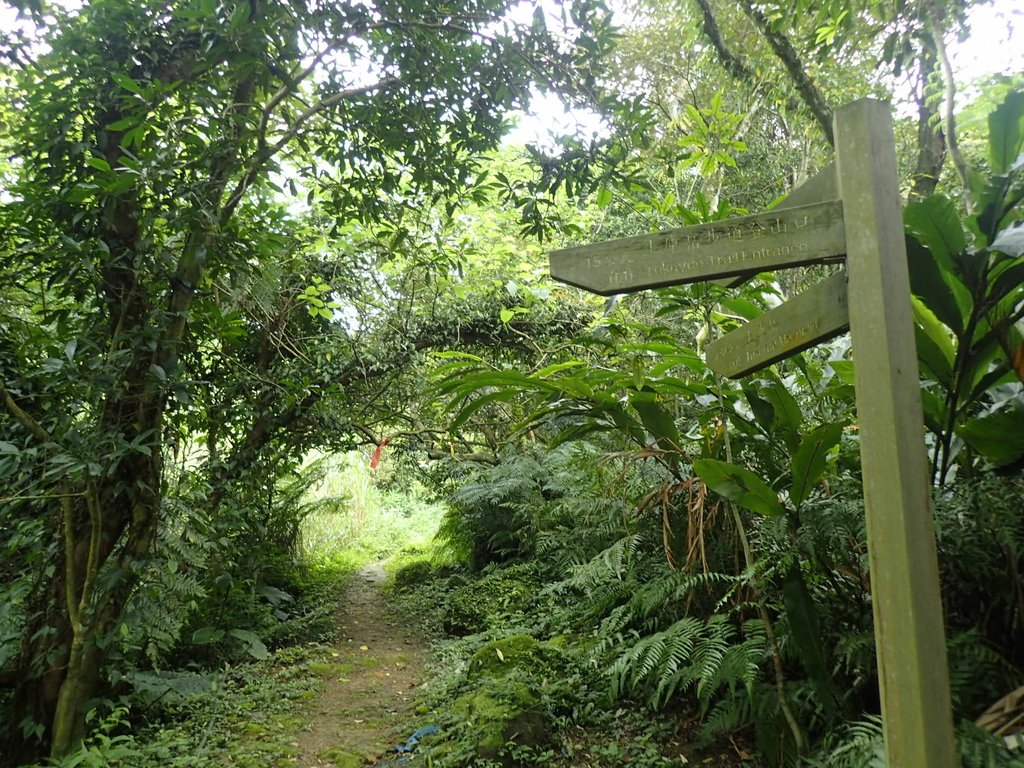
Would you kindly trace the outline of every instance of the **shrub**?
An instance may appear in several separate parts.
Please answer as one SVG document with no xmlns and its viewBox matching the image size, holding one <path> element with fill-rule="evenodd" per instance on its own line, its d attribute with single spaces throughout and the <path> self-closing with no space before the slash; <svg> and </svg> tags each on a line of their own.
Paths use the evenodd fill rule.
<svg viewBox="0 0 1024 768">
<path fill-rule="evenodd" d="M 477 633 L 489 628 L 504 624 L 508 615 L 524 613 L 537 602 L 540 584 L 536 577 L 536 571 L 532 565 L 519 565 L 492 572 L 483 578 L 455 590 L 450 596 L 443 610 L 443 628 L 448 634 L 462 636 Z"/>
</svg>

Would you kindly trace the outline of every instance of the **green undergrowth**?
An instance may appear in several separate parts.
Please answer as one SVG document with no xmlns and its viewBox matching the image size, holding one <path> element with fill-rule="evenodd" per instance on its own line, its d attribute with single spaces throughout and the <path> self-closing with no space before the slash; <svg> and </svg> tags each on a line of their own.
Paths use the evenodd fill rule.
<svg viewBox="0 0 1024 768">
<path fill-rule="evenodd" d="M 120 766 L 127 768 L 210 768 L 229 765 L 238 768 L 273 768 L 294 765 L 296 753 L 295 734 L 307 724 L 304 709 L 317 697 L 322 678 L 318 667 L 329 660 L 329 644 L 337 636 L 336 609 L 345 584 L 354 572 L 358 561 L 338 559 L 332 562 L 297 563 L 291 576 L 294 599 L 288 604 L 289 618 L 280 622 L 276 643 L 261 658 L 215 664 L 189 663 L 155 669 L 129 669 L 120 678 L 118 699 L 98 702 L 90 716 L 93 729 L 81 749 L 58 762 L 44 764 L 61 768 Z"/>
<path fill-rule="evenodd" d="M 428 630 L 433 639 L 432 665 L 419 710 L 436 718 L 440 733 L 425 740 L 422 750 L 428 763 L 438 768 L 534 766 L 608 768 L 625 765 L 653 768 L 685 765 L 734 766 L 735 749 L 698 751 L 694 749 L 693 718 L 680 712 L 653 713 L 640 705 L 612 701 L 603 662 L 594 642 L 585 633 L 559 634 L 573 608 L 571 599 L 545 588 L 534 564 L 511 564 L 489 567 L 477 575 L 441 559 L 429 548 L 403 553 L 392 565 L 388 596 L 399 612 Z"/>
<path fill-rule="evenodd" d="M 541 577 L 536 562 L 491 566 L 478 573 L 457 566 L 428 548 L 416 548 L 397 557 L 390 568 L 389 598 L 399 612 L 426 630 L 433 639 L 432 667 L 418 711 L 440 725 L 439 733 L 426 739 L 420 749 L 429 764 L 439 768 L 537 766 L 603 768 L 628 765 L 649 768 L 690 765 L 718 768 L 756 768 L 769 765 L 758 752 L 765 736 L 751 727 L 725 727 L 716 722 L 715 712 L 708 714 L 681 699 L 657 708 L 617 686 L 614 660 L 621 658 L 621 643 L 636 643 L 635 637 L 623 637 L 618 643 L 600 639 L 598 630 L 579 630 L 579 595 Z M 870 717 L 831 733 L 800 765 L 834 768 L 882 768 L 880 722 Z M 962 724 L 957 738 L 965 766 L 990 768 L 1022 765 L 997 757 L 1003 753 L 988 735 Z M 456 626 L 452 615 L 473 618 Z"/>
<path fill-rule="evenodd" d="M 293 765 L 296 752 L 294 736 L 305 724 L 304 708 L 316 697 L 321 680 L 312 663 L 324 654 L 326 646 L 316 643 L 280 650 L 265 660 L 202 674 L 181 672 L 165 674 L 166 693 L 147 710 L 118 707 L 100 720 L 99 726 L 80 751 L 55 764 L 63 768 L 117 765 L 135 768 L 203 768 L 230 765 L 239 768 L 266 768 Z"/>
<path fill-rule="evenodd" d="M 374 474 L 359 453 L 318 458 L 306 465 L 301 500 L 296 497 L 289 512 L 298 523 L 293 553 L 274 553 L 273 561 L 260 561 L 260 577 L 251 577 L 242 566 L 215 580 L 162 655 L 151 654 L 144 664 L 127 664 L 117 677 L 114 696 L 96 704 L 90 736 L 80 750 L 56 764 L 61 768 L 119 766 L 130 768 L 204 768 L 223 765 L 238 768 L 273 768 L 294 765 L 297 758 L 296 734 L 307 726 L 305 707 L 316 698 L 325 674 L 344 673 L 329 651 L 338 631 L 337 612 L 347 581 L 365 564 L 384 559 L 405 548 L 422 554 L 436 531 L 441 512 L 417 486 L 389 481 L 385 464 Z M 145 625 L 137 645 L 145 648 Z M 343 762 L 340 754 L 331 756 L 335 763 Z"/>
</svg>

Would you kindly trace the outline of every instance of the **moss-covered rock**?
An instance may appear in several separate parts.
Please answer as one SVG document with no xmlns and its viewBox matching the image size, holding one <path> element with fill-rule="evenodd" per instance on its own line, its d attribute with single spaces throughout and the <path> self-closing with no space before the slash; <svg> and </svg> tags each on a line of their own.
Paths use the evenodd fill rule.
<svg viewBox="0 0 1024 768">
<path fill-rule="evenodd" d="M 463 756 L 463 762 L 438 762 L 439 765 L 466 765 L 465 760 L 488 761 L 508 766 L 516 764 L 508 753 L 518 747 L 541 749 L 550 742 L 553 698 L 559 695 L 552 685 L 564 676 L 571 662 L 559 642 L 542 642 L 529 635 L 517 634 L 497 639 L 482 645 L 469 660 L 465 674 L 466 691 L 452 706 L 455 726 L 450 735 L 458 746 L 454 750 Z M 431 756 L 438 758 L 442 753 L 434 751 Z"/>
<path fill-rule="evenodd" d="M 541 642 L 529 635 L 519 634 L 505 637 L 487 643 L 477 650 L 471 658 L 467 669 L 467 680 L 476 681 L 482 678 L 492 678 L 505 677 L 514 672 L 540 683 L 560 673 L 564 668 L 566 661 L 564 653 L 554 641 Z"/>
<path fill-rule="evenodd" d="M 453 711 L 462 726 L 475 738 L 477 755 L 480 759 L 493 761 L 506 765 L 513 765 L 506 746 L 512 744 L 523 747 L 538 748 L 544 746 L 550 738 L 549 723 L 542 709 L 539 695 L 527 683 L 509 678 L 503 678 L 486 687 L 481 687 L 462 696 L 454 704 Z"/>
<path fill-rule="evenodd" d="M 395 573 L 393 579 L 393 588 L 400 591 L 409 589 L 428 582 L 435 576 L 435 567 L 429 559 L 421 559 L 412 561 L 398 569 Z"/>
</svg>

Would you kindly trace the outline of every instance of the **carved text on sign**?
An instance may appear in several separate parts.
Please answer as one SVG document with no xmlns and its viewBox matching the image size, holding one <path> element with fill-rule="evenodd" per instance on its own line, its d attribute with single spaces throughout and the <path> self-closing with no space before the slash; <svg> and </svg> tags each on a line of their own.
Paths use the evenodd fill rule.
<svg viewBox="0 0 1024 768">
<path fill-rule="evenodd" d="M 723 276 L 819 262 L 843 255 L 845 248 L 841 202 L 831 201 L 718 222 L 556 251 L 551 254 L 552 277 L 601 294 L 609 294 L 709 279 Z"/>
<path fill-rule="evenodd" d="M 847 280 L 845 271 L 839 271 L 811 288 L 711 343 L 705 352 L 709 367 L 721 375 L 732 378 L 739 377 L 764 367 L 843 332 L 848 326 Z"/>
</svg>

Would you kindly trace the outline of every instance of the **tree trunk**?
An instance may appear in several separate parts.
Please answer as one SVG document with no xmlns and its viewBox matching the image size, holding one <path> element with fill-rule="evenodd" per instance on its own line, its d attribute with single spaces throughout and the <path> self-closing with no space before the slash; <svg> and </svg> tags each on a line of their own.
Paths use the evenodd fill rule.
<svg viewBox="0 0 1024 768">
<path fill-rule="evenodd" d="M 929 82 L 932 78 L 937 64 L 935 54 L 924 46 L 919 58 L 920 74 L 920 89 L 917 96 L 918 114 L 918 152 L 909 197 L 910 201 L 920 200 L 932 194 L 938 183 L 945 157 L 946 145 L 939 115 L 939 100 L 930 96 L 929 89 Z"/>
<path fill-rule="evenodd" d="M 101 684 L 100 670 L 103 659 L 94 637 L 79 635 L 73 642 L 65 678 L 61 686 L 53 717 L 50 757 L 59 758 L 71 753 L 86 735 L 87 706 Z"/>
<path fill-rule="evenodd" d="M 62 555 L 54 558 L 57 577 L 28 600 L 29 619 L 22 634 L 22 641 L 15 670 L 16 680 L 8 710 L 12 715 L 0 731 L 0 766 L 7 768 L 37 762 L 47 755 L 53 721 L 69 651 L 67 639 L 71 634 L 66 612 L 62 610 L 64 591 Z"/>
</svg>

